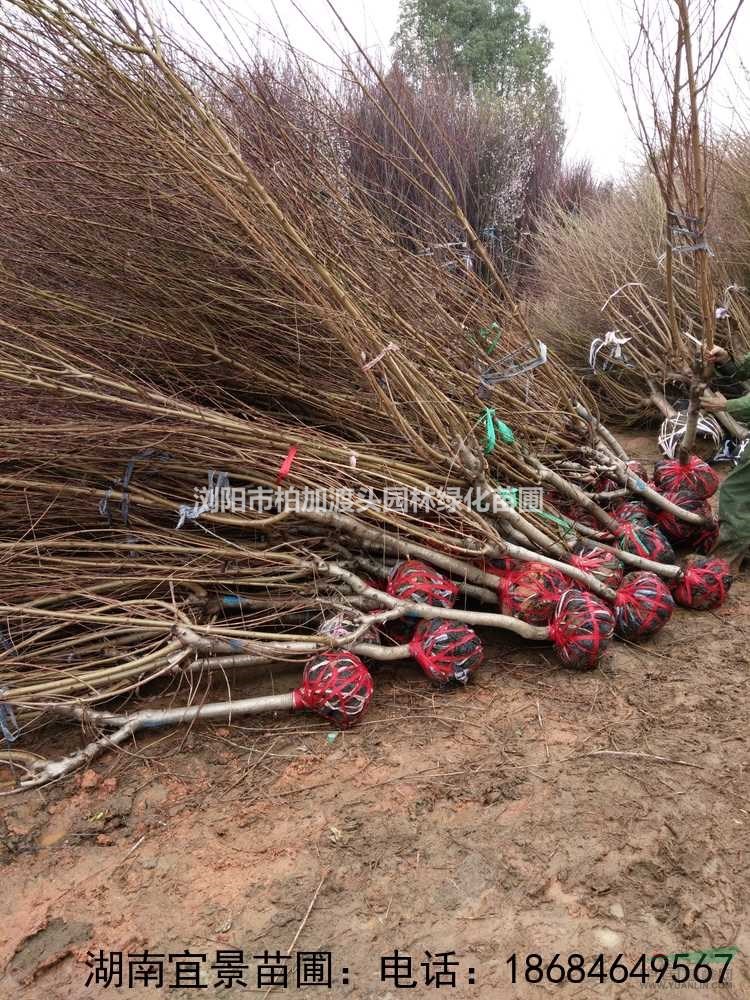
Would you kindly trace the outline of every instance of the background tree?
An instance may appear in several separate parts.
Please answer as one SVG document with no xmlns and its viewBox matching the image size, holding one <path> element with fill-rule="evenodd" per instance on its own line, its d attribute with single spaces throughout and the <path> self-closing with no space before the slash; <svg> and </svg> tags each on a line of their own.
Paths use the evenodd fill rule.
<svg viewBox="0 0 750 1000">
<path fill-rule="evenodd" d="M 402 80 L 399 86 L 407 103 L 425 108 L 425 140 L 435 148 L 435 155 L 448 160 L 447 173 L 475 230 L 481 233 L 504 275 L 518 278 L 528 270 L 528 241 L 535 229 L 539 208 L 556 187 L 560 172 L 565 135 L 558 90 L 548 75 L 552 46 L 546 27 L 532 27 L 529 12 L 518 0 L 401 0 L 398 30 L 394 36 L 393 73 Z"/>
<path fill-rule="evenodd" d="M 401 0 L 398 30 L 393 39 L 395 59 L 410 73 L 417 75 L 426 68 L 452 71 L 475 87 L 485 87 L 501 96 L 517 95 L 519 91 L 532 95 L 544 105 L 556 90 L 548 74 L 552 46 L 547 29 L 543 26 L 532 28 L 528 11 L 518 0 Z"/>
</svg>

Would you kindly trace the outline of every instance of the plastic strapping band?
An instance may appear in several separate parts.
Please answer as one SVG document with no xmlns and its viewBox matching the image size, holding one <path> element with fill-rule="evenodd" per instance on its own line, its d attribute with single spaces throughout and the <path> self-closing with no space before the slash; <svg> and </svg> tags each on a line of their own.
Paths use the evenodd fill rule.
<svg viewBox="0 0 750 1000">
<path fill-rule="evenodd" d="M 495 418 L 495 426 L 503 442 L 507 444 L 511 444 L 515 442 L 514 433 L 508 424 L 498 418 Z"/>
<path fill-rule="evenodd" d="M 534 513 L 543 518 L 558 525 L 564 529 L 566 534 L 571 532 L 573 529 L 573 523 L 567 519 L 561 518 L 548 512 L 542 510 L 534 511 Z"/>
<path fill-rule="evenodd" d="M 15 646 L 11 638 L 6 629 L 0 627 L 0 642 L 4 648 L 6 650 L 15 654 Z"/>
<path fill-rule="evenodd" d="M 607 332 L 604 337 L 595 338 L 590 344 L 589 361 L 589 365 L 592 370 L 596 370 L 596 366 L 599 353 L 605 348 L 610 348 L 607 352 L 607 363 L 615 360 L 624 361 L 622 347 L 629 342 L 633 338 L 618 336 L 617 331 L 613 330 Z M 606 369 L 606 361 L 604 366 Z"/>
<path fill-rule="evenodd" d="M 676 246 L 672 246 L 672 253 L 691 253 L 700 251 L 704 251 L 712 256 L 716 256 L 706 241 L 702 241 L 694 244 L 687 244 Z"/>
<path fill-rule="evenodd" d="M 490 331 L 497 330 L 495 337 L 489 345 L 485 344 L 485 349 L 488 355 L 492 354 L 502 334 L 502 330 L 497 322 L 493 322 L 489 328 L 483 328 L 479 330 L 479 335 L 482 340 L 487 341 L 490 335 Z"/>
<path fill-rule="evenodd" d="M 19 731 L 17 722 L 14 711 L 11 705 L 1 699 L 8 693 L 7 687 L 0 689 L 0 733 L 7 744 L 15 743 L 19 735 Z"/>
<path fill-rule="evenodd" d="M 513 444 L 516 440 L 513 432 L 509 425 L 495 416 L 495 409 L 486 407 L 484 413 L 486 440 L 484 451 L 485 454 L 491 454 L 496 447 L 498 434 L 503 442 L 507 444 Z"/>
<path fill-rule="evenodd" d="M 178 510 L 178 522 L 176 526 L 178 530 L 188 521 L 196 520 L 204 513 L 217 510 L 220 490 L 230 487 L 228 473 L 209 471 L 208 476 L 208 487 L 205 501 L 199 504 L 187 505 L 181 505 Z"/>
<path fill-rule="evenodd" d="M 113 492 L 113 487 L 108 487 L 105 492 L 104 495 L 100 501 L 98 509 L 101 516 L 107 518 L 111 522 L 111 514 L 109 508 L 109 500 Z"/>
<path fill-rule="evenodd" d="M 496 437 L 494 421 L 494 409 L 490 408 L 485 408 L 484 414 L 485 424 L 486 441 L 484 449 L 484 454 L 491 454 L 494 450 L 496 446 Z"/>
<path fill-rule="evenodd" d="M 279 469 L 277 476 L 277 485 L 280 485 L 288 476 L 298 451 L 298 445 L 294 445 L 289 448 L 286 456 Z"/>
<path fill-rule="evenodd" d="M 487 368 L 480 373 L 480 381 L 483 388 L 487 391 L 493 385 L 531 372 L 540 366 L 547 363 L 547 345 L 542 341 L 537 341 L 539 352 L 536 358 L 522 362 L 517 361 L 526 348 L 517 350 L 495 361 L 494 367 Z"/>
<path fill-rule="evenodd" d="M 120 509 L 123 522 L 127 527 L 129 514 L 129 497 L 128 488 L 133 475 L 136 462 L 144 459 L 153 458 L 159 461 L 169 461 L 174 456 L 165 452 L 160 452 L 154 448 L 147 448 L 137 453 L 130 459 L 120 482 L 122 486 L 123 492 Z M 111 521 L 111 515 L 109 507 L 109 501 L 113 492 L 113 487 L 108 487 L 99 503 L 99 512 L 101 516 L 106 517 Z"/>
<path fill-rule="evenodd" d="M 679 411 L 675 416 L 667 418 L 662 422 L 659 432 L 658 440 L 659 446 L 665 456 L 669 458 L 674 458 L 677 451 L 677 447 L 685 433 L 687 422 L 687 415 Z M 711 439 L 718 448 L 723 438 L 724 432 L 716 419 L 711 415 L 700 414 L 698 418 L 696 431 L 702 436 Z"/>
</svg>

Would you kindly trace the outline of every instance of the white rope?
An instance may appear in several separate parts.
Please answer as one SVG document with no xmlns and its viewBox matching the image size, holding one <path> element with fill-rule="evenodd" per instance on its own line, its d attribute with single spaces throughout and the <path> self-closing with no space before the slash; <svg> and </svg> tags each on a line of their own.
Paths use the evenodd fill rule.
<svg viewBox="0 0 750 1000">
<path fill-rule="evenodd" d="M 736 284 L 731 284 L 724 289 L 723 296 L 722 305 L 716 308 L 716 320 L 729 319 L 731 315 L 730 309 L 732 293 L 744 293 L 748 290 L 743 286 Z"/>
<path fill-rule="evenodd" d="M 683 336 L 690 340 L 699 347 L 702 347 L 702 341 L 686 331 L 683 331 Z"/>
<path fill-rule="evenodd" d="M 675 458 L 679 445 L 684 436 L 687 423 L 687 415 L 681 411 L 674 416 L 666 418 L 661 425 L 659 433 L 658 443 L 662 452 L 666 457 L 671 459 Z M 725 434 L 718 422 L 713 416 L 700 414 L 698 419 L 697 428 L 698 436 L 711 439 L 718 448 Z"/>
<path fill-rule="evenodd" d="M 607 332 L 604 337 L 595 338 L 590 344 L 589 361 L 589 365 L 592 370 L 596 370 L 597 359 L 601 351 L 606 349 L 606 359 L 602 367 L 605 371 L 610 362 L 617 360 L 620 361 L 624 360 L 622 347 L 629 342 L 632 338 L 618 336 L 617 331 L 613 330 Z"/>
<path fill-rule="evenodd" d="M 208 487 L 205 494 L 205 498 L 202 502 L 191 505 L 181 505 L 178 510 L 178 522 L 176 526 L 178 530 L 188 521 L 197 520 L 202 514 L 210 511 L 215 513 L 219 508 L 219 500 L 220 492 L 224 489 L 229 489 L 229 478 L 227 472 L 220 472 L 208 471 Z"/>
</svg>

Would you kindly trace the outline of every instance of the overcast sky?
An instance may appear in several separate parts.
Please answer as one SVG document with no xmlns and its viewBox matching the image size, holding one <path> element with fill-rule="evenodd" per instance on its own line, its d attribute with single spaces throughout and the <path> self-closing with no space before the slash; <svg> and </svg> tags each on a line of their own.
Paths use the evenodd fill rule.
<svg viewBox="0 0 750 1000">
<path fill-rule="evenodd" d="M 618 93 L 617 74 L 623 71 L 627 39 L 632 37 L 631 0 L 525 0 L 535 24 L 546 24 L 553 43 L 552 75 L 561 88 L 568 131 L 568 156 L 573 159 L 589 159 L 600 178 L 617 177 L 638 157 L 637 144 Z M 340 50 L 351 50 L 352 45 L 336 21 L 326 0 L 234 0 L 233 6 L 248 20 L 277 35 L 287 32 L 292 45 L 324 63 L 332 62 L 332 52 L 310 23 Z M 357 39 L 371 51 L 381 49 L 387 57 L 389 42 L 397 26 L 399 0 L 336 0 L 336 8 Z M 736 72 L 740 55 L 750 48 L 750 15 L 743 11 L 733 37 L 731 67 Z M 715 119 L 727 120 L 732 76 L 729 68 L 714 88 Z M 181 5 L 191 23 L 209 35 L 213 32 L 204 7 L 207 0 L 181 0 Z M 737 0 L 718 0 L 720 8 L 726 10 Z"/>
</svg>

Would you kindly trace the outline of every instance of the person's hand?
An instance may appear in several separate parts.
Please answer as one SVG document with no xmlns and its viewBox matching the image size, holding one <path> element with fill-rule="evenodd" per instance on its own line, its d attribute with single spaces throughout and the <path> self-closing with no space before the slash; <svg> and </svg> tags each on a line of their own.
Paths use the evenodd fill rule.
<svg viewBox="0 0 750 1000">
<path fill-rule="evenodd" d="M 715 392 L 713 393 L 705 393 L 701 396 L 700 407 L 704 412 L 710 413 L 721 412 L 726 409 L 727 401 L 726 397 L 720 393 Z"/>
<path fill-rule="evenodd" d="M 715 365 L 725 364 L 730 358 L 730 354 L 723 348 L 718 346 L 712 347 L 714 348 L 704 350 L 704 361 L 706 364 Z"/>
</svg>

